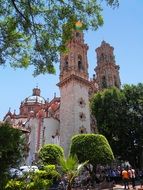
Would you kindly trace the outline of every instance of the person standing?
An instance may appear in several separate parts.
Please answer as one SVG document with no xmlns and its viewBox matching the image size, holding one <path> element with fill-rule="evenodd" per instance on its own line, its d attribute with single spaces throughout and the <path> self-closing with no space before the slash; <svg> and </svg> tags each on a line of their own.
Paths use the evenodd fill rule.
<svg viewBox="0 0 143 190">
<path fill-rule="evenodd" d="M 140 170 L 139 173 L 140 184 L 140 188 L 143 188 L 143 170 Z"/>
<path fill-rule="evenodd" d="M 135 177 L 136 177 L 135 173 L 135 169 L 134 169 L 131 167 L 128 171 L 130 180 L 132 185 L 132 188 L 135 189 Z"/>
<path fill-rule="evenodd" d="M 124 185 L 124 189 L 129 189 L 129 175 L 127 167 L 126 169 L 123 169 L 122 172 L 122 178 Z"/>
</svg>

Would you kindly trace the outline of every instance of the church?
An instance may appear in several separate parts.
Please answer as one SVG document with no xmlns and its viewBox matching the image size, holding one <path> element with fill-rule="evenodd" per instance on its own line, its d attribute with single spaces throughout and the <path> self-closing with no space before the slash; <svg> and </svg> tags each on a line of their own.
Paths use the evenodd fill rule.
<svg viewBox="0 0 143 190">
<path fill-rule="evenodd" d="M 88 70 L 88 61 L 87 57 L 88 45 L 84 41 L 84 35 L 82 31 L 74 31 L 72 39 L 68 42 L 67 46 L 68 52 L 60 55 L 60 73 L 58 86 L 60 91 L 60 97 L 55 97 L 50 101 L 45 100 L 45 98 L 41 96 L 41 90 L 37 87 L 34 88 L 31 96 L 26 97 L 21 103 L 19 110 L 19 114 L 13 113 L 9 110 L 2 120 L 10 122 L 14 126 L 20 129 L 25 132 L 27 141 L 27 145 L 26 164 L 29 165 L 36 160 L 38 150 L 45 144 L 53 143 L 62 146 L 64 149 L 65 155 L 68 155 L 69 150 L 72 136 L 77 134 L 92 133 L 96 133 L 97 129 L 96 123 L 96 119 L 92 116 L 90 112 L 89 105 L 90 97 L 95 93 L 105 88 L 113 86 L 120 88 L 119 66 L 115 63 L 114 48 L 109 44 L 102 40 L 101 46 L 96 49 L 97 61 L 97 65 L 95 69 L 94 68 L 95 73 L 92 79 L 89 79 Z"/>
</svg>

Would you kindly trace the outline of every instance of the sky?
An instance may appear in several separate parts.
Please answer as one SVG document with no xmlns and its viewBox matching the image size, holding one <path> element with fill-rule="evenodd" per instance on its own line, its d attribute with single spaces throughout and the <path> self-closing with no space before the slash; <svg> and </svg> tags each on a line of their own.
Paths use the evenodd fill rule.
<svg viewBox="0 0 143 190">
<path fill-rule="evenodd" d="M 120 0 L 120 5 L 118 9 L 112 9 L 106 6 L 104 8 L 103 13 L 104 21 L 104 25 L 96 31 L 89 31 L 85 33 L 85 43 L 87 43 L 89 47 L 88 53 L 89 75 L 90 79 L 94 73 L 94 69 L 96 66 L 96 56 L 95 49 L 100 46 L 102 41 L 104 40 L 112 46 L 114 47 L 114 52 L 116 64 L 120 66 L 120 77 L 122 85 L 127 84 L 138 84 L 139 82 L 143 83 L 143 0 Z M 10 108 L 12 112 L 16 111 L 16 114 L 18 114 L 21 101 L 32 94 L 32 89 L 38 86 L 41 90 L 41 95 L 46 99 L 50 100 L 54 97 L 54 93 L 56 93 L 56 96 L 60 96 L 59 88 L 55 85 L 59 82 L 59 64 L 56 64 L 56 75 L 50 75 L 48 74 L 39 76 L 34 78 L 32 74 L 33 70 L 30 68 L 26 70 L 22 69 L 15 69 L 8 67 L 3 68 L 1 65 L 0 70 L 0 120 L 3 120 L 3 118 Z"/>
</svg>

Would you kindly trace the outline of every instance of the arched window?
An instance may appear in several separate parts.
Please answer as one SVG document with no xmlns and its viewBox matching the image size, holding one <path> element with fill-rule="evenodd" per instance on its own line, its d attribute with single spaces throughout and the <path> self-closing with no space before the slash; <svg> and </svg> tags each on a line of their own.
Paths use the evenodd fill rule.
<svg viewBox="0 0 143 190">
<path fill-rule="evenodd" d="M 117 87 L 119 87 L 116 76 L 114 76 L 114 83 L 115 87 L 119 88 Z"/>
<path fill-rule="evenodd" d="M 100 56 L 100 61 L 104 61 L 104 55 L 103 52 Z"/>
<path fill-rule="evenodd" d="M 82 56 L 80 55 L 78 55 L 78 68 L 79 70 L 83 70 L 83 69 Z"/>
<path fill-rule="evenodd" d="M 104 75 L 102 78 L 102 88 L 107 88 L 107 86 L 106 77 Z"/>
<path fill-rule="evenodd" d="M 80 37 L 80 33 L 78 32 L 76 32 L 76 37 Z"/>
<path fill-rule="evenodd" d="M 64 68 L 68 68 L 68 63 L 69 65 L 68 60 L 68 56 L 66 56 L 64 60 Z"/>
</svg>

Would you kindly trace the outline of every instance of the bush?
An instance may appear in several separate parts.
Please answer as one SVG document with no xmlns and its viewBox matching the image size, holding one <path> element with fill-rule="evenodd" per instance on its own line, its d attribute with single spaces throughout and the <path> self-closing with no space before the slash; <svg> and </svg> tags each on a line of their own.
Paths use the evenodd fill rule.
<svg viewBox="0 0 143 190">
<path fill-rule="evenodd" d="M 58 164 L 59 160 L 59 158 L 64 156 L 64 152 L 62 148 L 62 147 L 59 146 L 54 144 L 47 144 L 43 146 L 40 150 L 38 155 L 40 160 L 40 163 L 44 165 L 48 164 L 52 164 L 54 165 Z"/>
<path fill-rule="evenodd" d="M 30 173 L 26 175 L 21 179 L 13 179 L 8 182 L 5 188 L 7 190 L 34 190 L 49 189 L 53 183 L 54 183 L 60 178 L 60 174 L 56 171 L 56 169 L 54 165 L 48 165 L 43 168 L 43 170 L 40 170 L 33 173 Z"/>
<path fill-rule="evenodd" d="M 70 152 L 70 154 L 74 155 L 78 155 L 77 156 L 80 163 L 84 162 L 88 160 L 90 164 L 94 165 L 92 166 L 97 166 L 97 164 L 106 164 L 111 162 L 114 158 L 113 153 L 109 144 L 107 140 L 103 135 L 97 134 L 79 134 L 81 135 L 77 135 L 72 138 L 72 142 Z"/>
<path fill-rule="evenodd" d="M 24 190 L 25 189 L 24 184 L 24 182 L 18 180 L 13 179 L 9 180 L 9 181 L 6 186 L 5 189 L 8 190 Z"/>
</svg>

